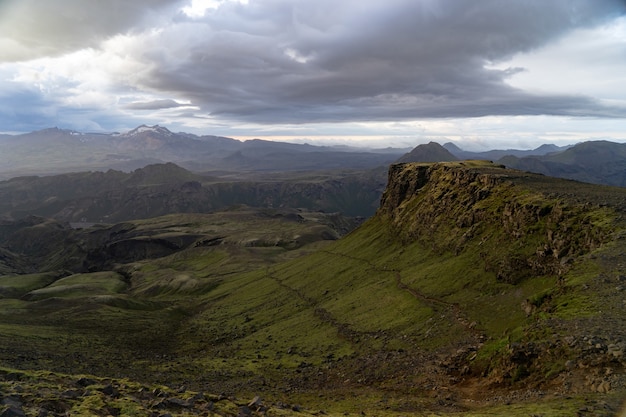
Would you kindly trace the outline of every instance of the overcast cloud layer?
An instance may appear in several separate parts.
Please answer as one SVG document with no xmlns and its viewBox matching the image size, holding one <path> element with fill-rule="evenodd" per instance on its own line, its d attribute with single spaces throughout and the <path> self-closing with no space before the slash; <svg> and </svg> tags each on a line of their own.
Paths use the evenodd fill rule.
<svg viewBox="0 0 626 417">
<path fill-rule="evenodd" d="M 559 136 L 559 140 L 604 137 L 617 140 L 626 139 L 626 12 L 623 0 L 370 0 L 211 0 L 199 1 L 145 0 L 57 0 L 53 2 L 33 0 L 3 0 L 0 4 L 0 132 L 29 131 L 52 126 L 93 131 L 129 130 L 141 123 L 158 123 L 176 130 L 240 137 L 376 137 L 417 143 L 422 139 L 440 136 L 478 141 L 487 138 L 523 142 Z"/>
</svg>

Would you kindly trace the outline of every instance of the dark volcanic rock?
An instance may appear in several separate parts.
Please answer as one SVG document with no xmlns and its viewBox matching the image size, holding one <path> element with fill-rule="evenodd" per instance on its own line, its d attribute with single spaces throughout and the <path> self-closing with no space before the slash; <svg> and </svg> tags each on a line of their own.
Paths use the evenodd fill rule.
<svg viewBox="0 0 626 417">
<path fill-rule="evenodd" d="M 0 417 L 25 417 L 26 415 L 24 411 L 19 407 L 12 405 L 10 405 L 10 406 L 0 413 Z"/>
</svg>

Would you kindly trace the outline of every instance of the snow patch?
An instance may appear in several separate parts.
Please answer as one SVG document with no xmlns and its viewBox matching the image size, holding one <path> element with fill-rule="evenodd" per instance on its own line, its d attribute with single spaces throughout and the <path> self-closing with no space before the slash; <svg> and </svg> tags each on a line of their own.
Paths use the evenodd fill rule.
<svg viewBox="0 0 626 417">
<path fill-rule="evenodd" d="M 167 136 L 171 136 L 174 134 L 166 128 L 158 125 L 150 126 L 142 125 L 120 136 L 134 136 L 143 133 L 154 133 Z"/>
</svg>

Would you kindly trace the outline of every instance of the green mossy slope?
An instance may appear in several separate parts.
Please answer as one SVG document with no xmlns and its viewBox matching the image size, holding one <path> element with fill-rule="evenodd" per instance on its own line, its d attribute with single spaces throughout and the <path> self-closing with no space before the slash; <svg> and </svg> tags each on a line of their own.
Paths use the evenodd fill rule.
<svg viewBox="0 0 626 417">
<path fill-rule="evenodd" d="M 165 218 L 136 223 L 132 233 L 164 239 L 187 231 L 204 236 L 198 242 L 166 256 L 120 264 L 109 263 L 124 278 L 115 282 L 115 275 L 99 275 L 97 296 L 67 296 L 33 300 L 2 298 L 2 359 L 13 367 L 88 373 L 250 397 L 261 395 L 273 403 L 304 404 L 307 409 L 322 409 L 329 413 L 360 413 L 432 415 L 601 415 L 616 412 L 626 388 L 626 317 L 623 313 L 626 264 L 624 253 L 626 190 L 553 179 L 510 170 L 481 161 L 436 164 L 393 164 L 378 214 L 341 240 L 330 242 L 304 217 L 285 223 L 273 217 L 236 216 L 232 227 L 226 215 L 206 224 L 206 217 Z M 4 285 L 12 291 L 37 293 L 33 286 L 41 277 L 31 276 L 20 287 L 9 277 Z M 90 274 L 66 278 L 81 281 Z M 49 288 L 61 287 L 62 279 Z"/>
</svg>

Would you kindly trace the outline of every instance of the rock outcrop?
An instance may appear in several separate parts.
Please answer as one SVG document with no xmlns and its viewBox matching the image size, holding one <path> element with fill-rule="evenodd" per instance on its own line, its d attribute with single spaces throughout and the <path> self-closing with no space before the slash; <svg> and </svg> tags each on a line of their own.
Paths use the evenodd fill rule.
<svg viewBox="0 0 626 417">
<path fill-rule="evenodd" d="M 516 241 L 516 248 L 502 255 L 488 250 L 481 253 L 485 270 L 495 271 L 502 282 L 516 283 L 528 276 L 563 273 L 569 260 L 598 248 L 607 239 L 611 229 L 610 224 L 604 224 L 590 212 L 594 205 L 597 210 L 601 204 L 592 200 L 577 204 L 564 201 L 563 197 L 550 198 L 529 189 L 522 195 L 524 180 L 533 175 L 482 162 L 467 161 L 449 164 L 395 164 L 390 167 L 388 185 L 381 201 L 380 215 L 386 216 L 397 234 L 406 241 L 418 240 L 440 251 L 449 250 L 459 254 L 470 239 L 483 239 L 488 247 L 487 240 L 498 240 L 498 248 Z"/>
<path fill-rule="evenodd" d="M 557 374 L 565 392 L 609 392 L 613 386 L 624 384 L 624 366 L 624 338 L 626 334 L 626 321 L 621 318 L 623 303 L 621 279 L 624 263 L 623 246 L 626 190 L 582 184 L 509 169 L 486 162 L 427 164 L 397 164 L 390 167 L 388 186 L 382 198 L 378 215 L 385 219 L 394 236 L 406 245 L 418 243 L 431 249 L 433 254 L 447 254 L 475 259 L 474 267 L 482 270 L 503 286 L 503 291 L 532 287 L 542 280 L 553 280 L 554 287 L 539 292 L 522 301 L 519 307 L 529 319 L 522 338 L 500 340 L 501 348 L 480 365 L 473 360 L 478 355 L 471 350 L 445 362 L 445 368 L 461 374 L 472 373 L 497 385 L 529 381 L 541 387 L 547 373 L 553 381 Z"/>
</svg>

